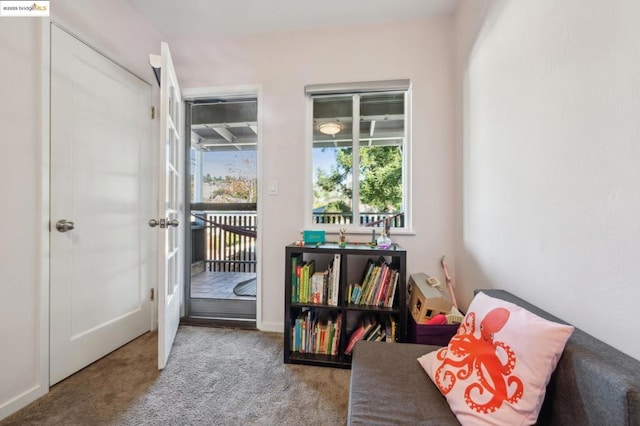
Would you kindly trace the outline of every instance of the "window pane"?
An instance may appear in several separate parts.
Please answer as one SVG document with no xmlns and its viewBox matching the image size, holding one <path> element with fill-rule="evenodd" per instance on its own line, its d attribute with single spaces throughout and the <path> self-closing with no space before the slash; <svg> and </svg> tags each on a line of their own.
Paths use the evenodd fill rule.
<svg viewBox="0 0 640 426">
<path fill-rule="evenodd" d="M 405 98 L 404 93 L 396 93 L 384 94 L 363 94 L 360 99 L 360 129 L 359 146 L 360 164 L 359 171 L 360 223 L 367 223 L 375 221 L 396 213 L 402 212 L 404 199 L 403 188 L 403 151 L 405 135 Z M 403 226 L 403 221 L 394 221 L 393 226 Z"/>
<path fill-rule="evenodd" d="M 192 184 L 192 201 L 216 203 L 257 203 L 257 99 L 248 99 L 209 99 L 190 105 L 191 123 L 190 129 L 192 146 L 191 156 Z"/>
<path fill-rule="evenodd" d="M 203 190 L 202 201 L 217 203 L 255 203 L 257 199 L 257 161 L 256 150 L 247 150 L 235 152 L 229 151 L 207 152 L 203 153 Z"/>
<path fill-rule="evenodd" d="M 371 93 L 312 96 L 313 110 L 313 223 L 365 225 L 404 212 L 405 203 L 403 166 L 406 137 L 405 120 L 406 92 L 377 92 Z M 353 139 L 354 111 L 359 111 L 359 122 L 356 126 L 356 144 Z M 394 227 L 404 227 L 404 217 L 397 217 L 390 225 Z M 359 166 L 353 171 L 355 149 Z M 355 203 L 353 194 L 358 194 Z"/>
<path fill-rule="evenodd" d="M 314 196 L 313 205 L 313 215 L 314 223 L 330 223 L 345 224 L 352 223 L 352 184 L 353 180 L 352 171 L 352 142 L 353 102 L 351 96 L 333 96 L 314 98 L 313 111 L 313 192 Z"/>
</svg>

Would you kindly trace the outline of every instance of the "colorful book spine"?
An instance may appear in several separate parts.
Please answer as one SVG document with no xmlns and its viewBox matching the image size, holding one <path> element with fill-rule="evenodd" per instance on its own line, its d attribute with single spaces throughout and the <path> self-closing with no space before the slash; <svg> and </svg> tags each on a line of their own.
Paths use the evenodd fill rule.
<svg viewBox="0 0 640 426">
<path fill-rule="evenodd" d="M 302 313 L 297 317 L 292 326 L 292 341 L 291 350 L 294 352 L 333 355 L 337 354 L 340 340 L 341 314 L 322 318 L 318 318 L 315 312 L 311 311 L 307 311 Z"/>
<path fill-rule="evenodd" d="M 337 306 L 338 304 L 339 289 L 341 264 L 341 256 L 339 253 L 335 253 L 332 265 L 333 277 L 332 284 L 331 299 L 329 304 L 333 306 Z"/>
<path fill-rule="evenodd" d="M 396 292 L 397 285 L 399 278 L 399 272 L 395 271 L 395 274 L 389 295 L 388 302 L 387 301 L 386 307 L 390 307 L 389 308 L 393 307 L 393 304 Z"/>
<path fill-rule="evenodd" d="M 319 304 L 323 303 L 324 297 L 324 272 L 315 272 L 311 278 L 310 303 Z"/>
<path fill-rule="evenodd" d="M 339 314 L 336 320 L 334 328 L 334 333 L 332 345 L 331 355 L 337 355 L 339 350 L 340 342 L 340 335 L 342 323 L 342 314 Z"/>
<path fill-rule="evenodd" d="M 382 257 L 376 262 L 370 259 L 367 264 L 363 273 L 362 284 L 355 284 L 349 287 L 349 303 L 372 306 L 383 307 L 392 307 L 399 274 L 397 270 L 393 269 Z"/>
<path fill-rule="evenodd" d="M 349 338 L 349 341 L 345 350 L 345 354 L 347 355 L 351 354 L 356 343 L 360 340 L 365 340 L 371 331 L 375 328 L 377 324 L 375 318 L 371 315 L 364 315 L 361 319 L 358 326 L 351 334 Z"/>
<path fill-rule="evenodd" d="M 305 261 L 301 259 L 297 262 L 296 275 L 296 281 L 297 291 L 296 289 L 297 301 L 298 303 L 302 303 L 302 273 L 305 262 Z"/>
<path fill-rule="evenodd" d="M 301 262 L 302 256 L 298 255 L 292 257 L 291 284 L 291 303 L 299 303 L 299 278 L 298 267 L 300 260 Z"/>
</svg>

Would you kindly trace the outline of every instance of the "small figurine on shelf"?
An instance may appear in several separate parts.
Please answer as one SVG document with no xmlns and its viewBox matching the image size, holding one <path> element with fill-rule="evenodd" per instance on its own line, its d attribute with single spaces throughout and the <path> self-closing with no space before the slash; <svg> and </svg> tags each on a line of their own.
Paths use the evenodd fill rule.
<svg viewBox="0 0 640 426">
<path fill-rule="evenodd" d="M 392 243 L 391 239 L 390 238 L 390 232 L 391 222 L 390 218 L 386 218 L 384 221 L 384 227 L 382 235 L 378 238 L 377 242 L 377 246 L 382 249 L 386 249 L 390 247 Z"/>
<path fill-rule="evenodd" d="M 339 247 L 344 248 L 346 245 L 346 229 L 344 228 L 340 228 L 339 231 L 339 237 L 338 239 Z"/>
</svg>

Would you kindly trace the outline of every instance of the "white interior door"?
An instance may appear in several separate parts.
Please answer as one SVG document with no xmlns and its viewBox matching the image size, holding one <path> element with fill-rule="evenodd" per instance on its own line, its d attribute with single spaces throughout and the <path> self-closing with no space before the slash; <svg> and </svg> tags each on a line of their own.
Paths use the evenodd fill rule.
<svg viewBox="0 0 640 426">
<path fill-rule="evenodd" d="M 158 368 L 163 369 L 166 365 L 180 320 L 184 285 L 183 276 L 184 260 L 183 256 L 184 236 L 184 224 L 178 223 L 184 216 L 184 190 L 183 177 L 185 148 L 182 133 L 182 100 L 168 45 L 162 42 L 161 49 L 160 141 L 160 164 L 165 166 L 159 182 L 160 193 L 159 219 L 149 224 L 155 224 L 164 235 L 160 234 L 160 253 L 158 313 Z"/>
<path fill-rule="evenodd" d="M 145 224 L 153 210 L 153 193 L 155 186 L 149 156 L 151 145 L 151 86 L 58 27 L 52 25 L 51 43 L 51 189 L 50 358 L 50 385 L 57 382 L 149 330 L 151 325 L 151 303 L 149 298 L 152 276 L 156 269 L 152 230 Z"/>
</svg>

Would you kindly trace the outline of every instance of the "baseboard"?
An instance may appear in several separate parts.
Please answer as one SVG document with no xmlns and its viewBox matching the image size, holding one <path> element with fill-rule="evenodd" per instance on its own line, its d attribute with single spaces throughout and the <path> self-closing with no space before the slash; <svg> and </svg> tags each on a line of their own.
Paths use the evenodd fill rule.
<svg viewBox="0 0 640 426">
<path fill-rule="evenodd" d="M 25 392 L 0 405 L 0 420 L 5 418 L 25 407 L 39 398 L 48 393 L 48 387 L 37 385 Z"/>
<path fill-rule="evenodd" d="M 209 327 L 243 329 L 252 330 L 256 330 L 256 324 L 255 320 L 224 319 L 207 317 L 196 317 L 192 316 L 190 317 L 185 317 L 181 318 L 180 323 L 182 325 L 187 325 Z"/>
<path fill-rule="evenodd" d="M 280 322 L 260 322 L 258 325 L 258 330 L 266 332 L 272 332 L 283 333 L 284 328 L 284 324 Z"/>
</svg>

